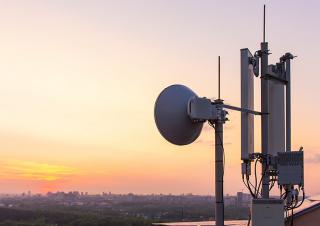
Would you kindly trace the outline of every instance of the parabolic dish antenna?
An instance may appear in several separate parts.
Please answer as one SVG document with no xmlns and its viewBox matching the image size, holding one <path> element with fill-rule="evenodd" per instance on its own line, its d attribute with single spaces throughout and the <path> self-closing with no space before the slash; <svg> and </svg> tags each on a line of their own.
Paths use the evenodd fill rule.
<svg viewBox="0 0 320 226">
<path fill-rule="evenodd" d="M 188 104 L 190 99 L 198 96 L 193 91 L 185 86 L 181 85 L 171 85 L 163 90 L 158 97 L 156 101 L 155 106 L 154 112 L 155 122 L 159 131 L 164 138 L 171 143 L 178 145 L 186 145 L 191 143 L 196 140 L 199 136 L 201 132 L 203 126 L 203 122 L 193 122 L 190 118 L 188 114 Z"/>
</svg>

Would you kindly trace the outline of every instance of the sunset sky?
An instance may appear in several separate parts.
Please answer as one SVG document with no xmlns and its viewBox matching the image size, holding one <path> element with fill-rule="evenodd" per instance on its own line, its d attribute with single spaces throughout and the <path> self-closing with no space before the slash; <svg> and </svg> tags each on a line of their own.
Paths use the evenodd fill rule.
<svg viewBox="0 0 320 226">
<path fill-rule="evenodd" d="M 194 144 L 181 147 L 172 145 L 162 138 L 155 125 L 153 115 L 154 102 L 160 91 L 168 85 L 178 83 L 186 85 L 195 91 L 198 95 L 213 98 L 217 96 L 217 56 L 221 55 L 222 87 L 222 98 L 229 104 L 240 106 L 240 49 L 247 47 L 253 52 L 258 49 L 262 40 L 262 4 L 267 3 L 267 39 L 272 54 L 269 63 L 275 63 L 284 53 L 289 51 L 298 56 L 292 63 L 292 146 L 296 150 L 303 145 L 305 152 L 305 183 L 307 195 L 320 193 L 320 161 L 319 116 L 320 78 L 319 74 L 320 32 L 320 1 L 275 1 L 153 0 L 112 0 L 107 1 L 86 0 L 28 1 L 0 0 L 0 193 L 37 192 L 78 190 L 93 193 L 107 192 L 122 193 L 174 193 L 214 194 L 214 173 L 213 130 L 206 125 L 200 137 Z M 225 126 L 225 150 L 226 156 L 225 193 L 233 194 L 238 191 L 246 191 L 241 179 L 240 170 L 240 113 L 230 112 L 229 121 Z M 256 88 L 256 110 L 260 108 L 259 79 L 255 80 Z M 259 121 L 257 117 L 256 151 L 260 151 Z"/>
</svg>

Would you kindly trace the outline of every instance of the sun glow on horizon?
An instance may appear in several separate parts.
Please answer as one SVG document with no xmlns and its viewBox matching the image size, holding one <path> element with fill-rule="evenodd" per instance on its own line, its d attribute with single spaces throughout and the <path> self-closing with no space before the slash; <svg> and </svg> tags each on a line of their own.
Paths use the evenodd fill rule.
<svg viewBox="0 0 320 226">
<path fill-rule="evenodd" d="M 71 167 L 66 166 L 43 163 L 29 161 L 12 159 L 10 160 L 5 160 L 0 162 L 1 166 L 0 167 L 1 172 L 0 177 L 5 178 L 29 180 L 42 181 L 54 181 L 63 180 L 76 175 L 77 173 L 76 169 Z"/>
</svg>

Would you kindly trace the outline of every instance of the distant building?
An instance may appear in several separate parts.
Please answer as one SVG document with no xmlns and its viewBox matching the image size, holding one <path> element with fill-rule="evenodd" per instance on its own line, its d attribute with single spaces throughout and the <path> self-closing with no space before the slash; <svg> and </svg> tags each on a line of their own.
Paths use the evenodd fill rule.
<svg viewBox="0 0 320 226">
<path fill-rule="evenodd" d="M 236 203 L 237 206 L 242 206 L 243 204 L 243 193 L 241 192 L 237 192 L 237 196 Z"/>
<path fill-rule="evenodd" d="M 241 192 L 237 192 L 236 201 L 236 206 L 240 207 L 249 206 L 250 206 L 251 200 L 252 200 L 252 196 L 249 194 L 248 194 Z"/>
<path fill-rule="evenodd" d="M 224 205 L 227 206 L 236 206 L 237 202 L 237 201 L 236 197 L 232 196 L 227 196 L 225 197 L 224 198 Z"/>
</svg>

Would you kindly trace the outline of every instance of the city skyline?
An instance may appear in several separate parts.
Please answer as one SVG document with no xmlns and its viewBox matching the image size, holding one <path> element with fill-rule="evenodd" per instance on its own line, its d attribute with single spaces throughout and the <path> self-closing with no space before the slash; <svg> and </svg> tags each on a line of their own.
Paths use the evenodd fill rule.
<svg viewBox="0 0 320 226">
<path fill-rule="evenodd" d="M 317 1 L 281 1 L 233 1 L 229 2 L 211 1 L 145 1 L 98 1 L 19 1 L 1 2 L 0 15 L 1 38 L 0 47 L 0 93 L 0 148 L 2 156 L 0 162 L 0 193 L 19 193 L 30 190 L 42 193 L 61 190 L 83 190 L 93 193 L 107 192 L 148 194 L 152 193 L 177 194 L 185 193 L 204 194 L 214 194 L 214 173 L 213 130 L 206 125 L 202 134 L 194 144 L 181 147 L 175 146 L 165 141 L 158 132 L 153 119 L 154 102 L 162 89 L 169 85 L 178 83 L 186 85 L 202 96 L 213 98 L 217 96 L 217 56 L 221 55 L 222 97 L 226 102 L 240 107 L 240 49 L 246 47 L 257 51 L 262 40 L 262 6 L 267 3 L 267 39 L 271 52 L 270 63 L 277 62 L 276 57 L 289 51 L 298 56 L 292 63 L 292 147 L 296 150 L 303 145 L 305 152 L 305 187 L 307 195 L 319 194 L 320 178 L 315 172 L 320 171 L 320 142 L 317 136 L 319 122 L 313 116 L 320 112 L 317 102 L 320 92 L 317 65 L 317 54 L 320 50 L 319 45 L 315 45 L 320 38 L 320 32 L 316 29 L 320 20 L 317 10 L 320 5 Z M 225 125 L 225 150 L 226 156 L 225 193 L 233 194 L 246 189 L 242 183 L 240 171 L 240 113 L 230 111 L 230 122 Z M 260 120 L 256 118 L 255 150 L 260 151 Z M 255 109 L 260 110 L 260 94 L 256 88 Z M 258 88 L 260 79 L 255 79 Z"/>
</svg>

